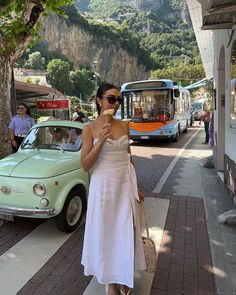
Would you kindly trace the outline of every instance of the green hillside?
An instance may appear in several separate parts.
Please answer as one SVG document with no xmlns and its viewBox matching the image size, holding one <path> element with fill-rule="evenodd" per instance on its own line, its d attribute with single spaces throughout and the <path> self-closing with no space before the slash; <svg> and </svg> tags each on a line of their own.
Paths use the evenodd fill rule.
<svg viewBox="0 0 236 295">
<path fill-rule="evenodd" d="M 200 57 L 195 37 L 186 7 L 186 2 L 183 0 L 168 0 L 164 1 L 150 0 L 139 1 L 139 5 L 138 9 L 128 4 L 135 1 L 109 0 L 76 0 L 75 5 L 80 12 L 86 12 L 96 20 L 103 21 L 107 23 L 112 23 L 118 30 L 126 28 L 129 31 L 139 40 L 140 47 L 149 53 L 152 63 L 152 70 L 167 68 L 173 66 L 182 64 L 187 65 L 195 65 L 201 63 Z"/>
<path fill-rule="evenodd" d="M 66 21 L 68 25 L 72 24 L 77 25 L 93 35 L 97 44 L 107 44 L 109 47 L 109 42 L 114 45 L 123 48 L 132 56 L 136 56 L 139 64 L 145 65 L 146 69 L 151 70 L 151 78 L 167 78 L 181 82 L 183 86 L 199 80 L 205 77 L 205 76 L 194 32 L 190 20 L 185 0 L 141 0 L 137 1 L 131 0 L 76 0 L 74 6 L 65 6 L 65 10 L 68 17 Z M 26 52 L 18 62 L 18 66 L 33 65 L 29 60 L 29 53 L 39 51 L 45 60 L 44 66 L 45 70 L 49 61 L 54 58 L 59 58 L 68 61 L 66 56 L 62 56 L 60 52 L 48 52 L 46 47 L 38 43 Z"/>
</svg>

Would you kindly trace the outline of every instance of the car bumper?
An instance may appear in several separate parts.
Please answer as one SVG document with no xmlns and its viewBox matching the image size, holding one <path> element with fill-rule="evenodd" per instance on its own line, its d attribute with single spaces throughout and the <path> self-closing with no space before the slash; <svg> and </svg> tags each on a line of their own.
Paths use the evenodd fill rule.
<svg viewBox="0 0 236 295">
<path fill-rule="evenodd" d="M 4 206 L 0 206 L 0 213 L 5 214 L 9 214 L 14 216 L 27 217 L 28 217 L 47 218 L 55 216 L 56 210 L 51 208 L 47 209 L 33 209 L 23 208 L 19 208 Z"/>
</svg>

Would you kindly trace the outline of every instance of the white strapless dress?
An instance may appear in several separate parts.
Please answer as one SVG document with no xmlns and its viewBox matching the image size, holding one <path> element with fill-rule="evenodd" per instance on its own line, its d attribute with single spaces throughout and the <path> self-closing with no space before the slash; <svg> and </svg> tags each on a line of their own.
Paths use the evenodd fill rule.
<svg viewBox="0 0 236 295">
<path fill-rule="evenodd" d="M 93 170 L 90 185 L 87 210 L 82 260 L 85 275 L 94 275 L 100 284 L 116 283 L 126 285 L 133 289 L 134 275 L 134 271 L 146 269 L 146 263 L 142 243 L 138 205 L 138 195 L 136 174 L 133 166 L 130 162 L 130 156 L 127 150 L 129 143 L 127 135 L 125 135 L 116 140 L 108 139 L 105 143 Z"/>
</svg>

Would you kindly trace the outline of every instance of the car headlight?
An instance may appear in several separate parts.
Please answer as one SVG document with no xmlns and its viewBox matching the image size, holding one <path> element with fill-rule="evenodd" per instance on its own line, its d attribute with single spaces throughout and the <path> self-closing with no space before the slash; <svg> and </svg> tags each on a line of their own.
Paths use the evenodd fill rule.
<svg viewBox="0 0 236 295">
<path fill-rule="evenodd" d="M 46 188 L 44 184 L 42 183 L 36 183 L 33 187 L 33 191 L 36 195 L 42 197 L 40 196 L 44 196 L 46 192 Z"/>
</svg>

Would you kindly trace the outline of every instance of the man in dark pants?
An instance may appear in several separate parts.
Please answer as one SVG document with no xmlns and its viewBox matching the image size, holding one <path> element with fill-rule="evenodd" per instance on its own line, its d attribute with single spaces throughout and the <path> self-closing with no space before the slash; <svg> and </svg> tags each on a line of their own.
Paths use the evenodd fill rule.
<svg viewBox="0 0 236 295">
<path fill-rule="evenodd" d="M 209 128 L 210 116 L 210 112 L 208 111 L 202 111 L 201 114 L 199 125 L 201 125 L 202 120 L 204 123 L 205 137 L 205 141 L 201 144 L 208 144 L 209 142 Z"/>
</svg>

